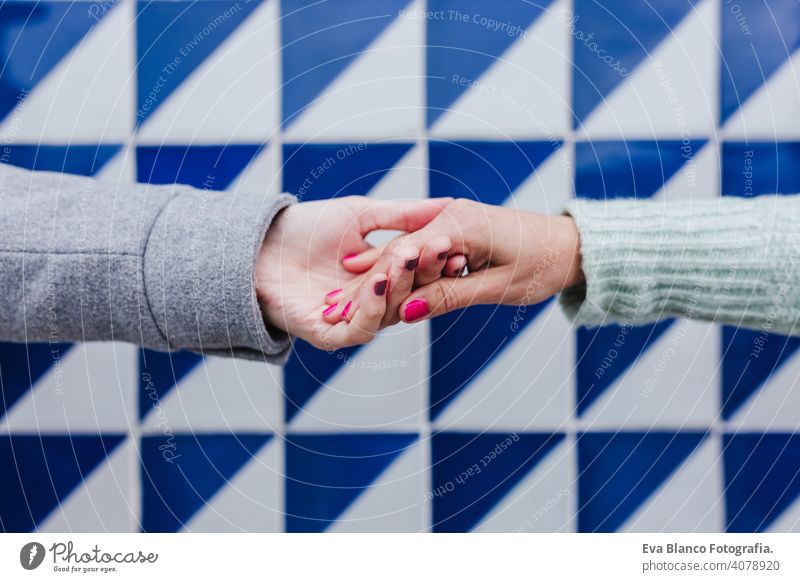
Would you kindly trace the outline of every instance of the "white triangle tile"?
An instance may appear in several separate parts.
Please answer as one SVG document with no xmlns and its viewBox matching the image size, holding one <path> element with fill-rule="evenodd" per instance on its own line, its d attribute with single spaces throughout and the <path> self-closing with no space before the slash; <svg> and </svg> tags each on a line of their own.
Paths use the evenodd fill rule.
<svg viewBox="0 0 800 582">
<path fill-rule="evenodd" d="M 765 531 L 770 533 L 793 533 L 800 532 L 800 498 L 798 498 L 786 509 L 785 509 Z"/>
<path fill-rule="evenodd" d="M 559 306 L 551 304 L 526 327 L 509 338 L 510 344 L 481 371 L 444 410 L 435 423 L 437 429 L 480 430 L 505 430 L 556 429 L 562 427 L 570 416 L 573 390 L 574 347 L 570 325 Z"/>
<path fill-rule="evenodd" d="M 724 530 L 724 518 L 725 502 L 723 492 L 723 466 L 719 455 L 721 448 L 719 436 L 710 436 L 695 451 L 623 525 L 619 530 L 634 532 L 718 532 Z"/>
<path fill-rule="evenodd" d="M 134 150 L 128 147 L 124 147 L 97 172 L 95 177 L 99 180 L 113 184 L 132 184 L 136 182 L 136 163 Z"/>
<path fill-rule="evenodd" d="M 580 426 L 593 430 L 607 429 L 613 430 L 625 427 L 650 428 L 654 426 L 680 427 L 685 430 L 706 427 L 716 419 L 720 400 L 719 357 L 719 327 L 710 324 L 678 319 L 664 333 L 625 373 L 594 402 L 579 421 Z"/>
<path fill-rule="evenodd" d="M 234 192 L 251 193 L 266 192 L 275 195 L 280 194 L 282 184 L 279 170 L 281 165 L 279 148 L 271 144 L 264 146 L 227 190 Z"/>
<path fill-rule="evenodd" d="M 689 200 L 717 198 L 720 190 L 719 185 L 720 165 L 718 147 L 716 143 L 707 142 L 698 150 L 692 150 L 688 155 L 691 159 L 686 160 L 683 166 L 671 177 L 666 182 L 659 191 L 654 194 L 653 199 L 670 201 L 679 200 L 689 201 Z M 689 144 L 683 147 L 691 147 Z"/>
<path fill-rule="evenodd" d="M 499 139 L 562 136 L 568 133 L 570 121 L 569 72 L 570 40 L 566 0 L 558 0 L 536 19 L 526 35 L 520 37 L 477 79 L 467 79 L 472 84 L 437 121 L 430 132 L 436 137 L 463 138 L 492 136 Z M 460 83 L 460 78 L 447 81 Z"/>
<path fill-rule="evenodd" d="M 577 492 L 572 479 L 572 467 L 576 462 L 573 443 L 567 441 L 559 444 L 520 482 L 501 500 L 473 531 L 482 533 L 503 532 L 575 532 L 575 523 L 573 509 Z"/>
<path fill-rule="evenodd" d="M 282 368 L 254 361 L 217 357 L 207 357 L 160 400 L 160 408 L 154 406 L 142 423 L 142 430 L 146 433 L 160 433 L 167 427 L 173 432 L 184 431 L 274 431 L 280 425 L 283 409 L 281 382 Z"/>
<path fill-rule="evenodd" d="M 725 124 L 721 133 L 727 139 L 763 139 L 767 140 L 786 139 L 800 139 L 800 51 L 796 51 L 740 108 Z"/>
<path fill-rule="evenodd" d="M 416 138 L 423 130 L 424 99 L 424 19 L 396 18 L 383 33 L 360 55 L 291 123 L 286 132 L 288 140 L 311 138 L 316 140 L 363 139 L 386 137 Z M 405 8 L 410 12 L 422 9 L 422 0 L 415 0 Z"/>
<path fill-rule="evenodd" d="M 292 422 L 292 431 L 329 431 L 332 427 L 345 430 L 378 430 L 419 427 L 426 419 L 429 358 L 428 351 L 429 326 L 400 324 L 386 330 L 346 361 L 326 385 L 322 386 Z"/>
<path fill-rule="evenodd" d="M 279 49 L 279 3 L 273 0 L 261 3 L 217 49 L 193 71 L 151 115 L 140 128 L 139 139 L 141 143 L 179 143 L 184 144 L 239 142 L 264 143 L 273 136 L 279 125 L 280 54 Z"/>
<path fill-rule="evenodd" d="M 714 135 L 718 104 L 718 51 L 716 38 L 718 34 L 719 0 L 705 0 L 684 18 L 671 34 L 661 42 L 643 62 L 598 106 L 584 123 L 580 134 L 594 138 L 655 138 L 680 137 L 685 134 L 693 138 Z"/>
<path fill-rule="evenodd" d="M 28 95 L 22 106 L 8 116 L 0 126 L 0 134 L 4 141 L 62 142 L 73 143 L 124 142 L 132 130 L 135 114 L 134 99 L 135 83 L 134 66 L 135 38 L 134 15 L 135 3 L 126 1 L 111 10 L 99 22 L 46 76 Z"/>
<path fill-rule="evenodd" d="M 795 354 L 779 368 L 773 371 L 772 377 L 745 402 L 730 421 L 728 425 L 731 430 L 786 430 L 795 431 L 800 429 L 800 416 L 798 412 L 800 408 L 800 354 Z M 774 339 L 771 341 L 784 341 Z M 758 361 L 753 361 L 754 366 Z"/>
<path fill-rule="evenodd" d="M 197 532 L 281 532 L 283 528 L 284 513 L 283 504 L 283 444 L 278 438 L 273 438 L 217 492 L 206 505 L 195 514 L 184 527 L 184 531 Z"/>
<path fill-rule="evenodd" d="M 512 196 L 504 203 L 505 207 L 531 212 L 535 212 L 547 214 L 560 214 L 572 197 L 572 177 L 574 173 L 571 154 L 572 148 L 563 144 L 558 149 L 554 149 L 553 153 L 516 189 Z"/>
<path fill-rule="evenodd" d="M 112 431 L 119 432 L 128 430 L 137 423 L 136 405 L 134 396 L 137 359 L 137 349 L 130 344 L 105 342 L 101 343 L 76 343 L 65 353 L 60 353 L 55 363 L 24 397 L 13 406 L 1 423 L 0 427 L 11 432 L 33 432 Z"/>
<path fill-rule="evenodd" d="M 136 459 L 135 450 L 131 441 L 126 439 L 90 474 L 85 476 L 82 483 L 43 521 L 38 530 L 44 533 L 84 532 L 89 533 L 105 532 L 134 533 L 139 530 L 137 516 L 138 512 L 132 485 L 136 476 L 134 470 Z"/>
<path fill-rule="evenodd" d="M 332 532 L 421 532 L 425 527 L 423 512 L 425 507 L 426 477 L 421 448 L 425 445 L 417 443 L 406 450 L 354 501 L 327 531 Z"/>
<path fill-rule="evenodd" d="M 426 148 L 414 145 L 381 179 L 370 191 L 369 196 L 379 200 L 417 200 L 426 198 L 428 187 L 427 163 Z"/>
</svg>

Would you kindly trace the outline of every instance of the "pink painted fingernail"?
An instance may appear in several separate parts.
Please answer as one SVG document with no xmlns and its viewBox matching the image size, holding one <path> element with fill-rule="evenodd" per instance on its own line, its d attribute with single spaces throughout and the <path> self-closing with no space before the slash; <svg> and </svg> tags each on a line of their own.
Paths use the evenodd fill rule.
<svg viewBox="0 0 800 582">
<path fill-rule="evenodd" d="M 323 315 L 328 315 L 337 307 L 338 303 L 334 303 L 328 307 L 323 311 Z"/>
<path fill-rule="evenodd" d="M 339 289 L 337 289 L 333 290 L 326 294 L 326 298 L 329 298 L 339 294 L 342 290 L 340 287 Z"/>
<path fill-rule="evenodd" d="M 342 260 L 349 260 L 356 257 L 357 255 L 357 253 L 350 253 L 346 255 L 345 255 Z"/>
<path fill-rule="evenodd" d="M 352 301 L 348 301 L 343 310 L 342 311 L 341 315 L 343 318 L 346 317 L 351 307 Z"/>
<path fill-rule="evenodd" d="M 406 322 L 411 322 L 416 321 L 428 315 L 429 311 L 427 302 L 423 299 L 415 299 L 407 304 L 404 311 L 404 318 Z"/>
</svg>

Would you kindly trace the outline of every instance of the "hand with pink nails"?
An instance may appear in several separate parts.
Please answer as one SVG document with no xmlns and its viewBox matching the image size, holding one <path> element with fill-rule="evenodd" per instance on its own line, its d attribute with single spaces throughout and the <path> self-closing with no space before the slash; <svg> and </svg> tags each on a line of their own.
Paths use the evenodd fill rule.
<svg viewBox="0 0 800 582">
<path fill-rule="evenodd" d="M 568 216 L 552 216 L 526 212 L 459 199 L 447 205 L 444 210 L 419 230 L 397 238 L 383 249 L 367 249 L 358 256 L 343 262 L 343 266 L 352 272 L 380 272 L 397 248 L 432 248 L 431 254 L 444 249 L 445 241 L 451 243 L 441 256 L 428 256 L 429 272 L 418 271 L 414 290 L 400 302 L 398 311 L 384 316 L 389 321 L 401 320 L 411 323 L 472 305 L 483 304 L 524 305 L 538 303 L 567 288 L 581 283 L 584 277 L 581 268 L 579 235 L 574 220 Z M 469 274 L 462 277 L 468 268 Z"/>
<path fill-rule="evenodd" d="M 437 257 L 452 247 L 448 237 L 437 237 L 420 246 L 392 244 L 369 267 L 361 266 L 361 254 L 374 251 L 365 239 L 370 232 L 380 230 L 416 231 L 432 221 L 452 199 L 434 199 L 410 202 L 384 202 L 360 196 L 349 196 L 330 200 L 302 203 L 283 209 L 274 220 L 265 237 L 256 266 L 256 292 L 264 317 L 268 324 L 326 350 L 333 350 L 370 341 L 380 329 L 398 321 L 397 313 L 400 305 L 411 292 L 416 279 L 424 275 L 429 256 Z M 341 267 L 352 260 L 352 268 Z"/>
</svg>

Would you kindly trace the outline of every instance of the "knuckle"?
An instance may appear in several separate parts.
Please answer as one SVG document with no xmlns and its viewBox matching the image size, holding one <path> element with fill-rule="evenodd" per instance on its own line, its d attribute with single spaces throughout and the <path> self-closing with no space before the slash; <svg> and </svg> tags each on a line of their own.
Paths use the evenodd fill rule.
<svg viewBox="0 0 800 582">
<path fill-rule="evenodd" d="M 459 306 L 458 295 L 453 285 L 447 281 L 441 279 L 438 286 L 438 301 L 441 311 L 446 312 L 452 311 Z"/>
</svg>

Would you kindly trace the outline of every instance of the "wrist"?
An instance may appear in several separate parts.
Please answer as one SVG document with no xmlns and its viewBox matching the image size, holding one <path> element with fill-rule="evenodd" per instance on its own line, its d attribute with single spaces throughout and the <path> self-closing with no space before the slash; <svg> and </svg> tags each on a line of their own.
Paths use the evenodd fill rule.
<svg viewBox="0 0 800 582">
<path fill-rule="evenodd" d="M 575 221 L 571 216 L 552 216 L 555 247 L 557 251 L 556 293 L 585 282 L 585 278 L 582 268 L 580 234 Z"/>
<path fill-rule="evenodd" d="M 282 225 L 289 207 L 279 211 L 274 218 L 260 248 L 255 267 L 256 297 L 261 310 L 263 319 L 267 325 L 281 331 L 288 332 L 282 312 L 280 297 L 276 290 L 280 289 L 281 256 L 281 247 Z"/>
</svg>

